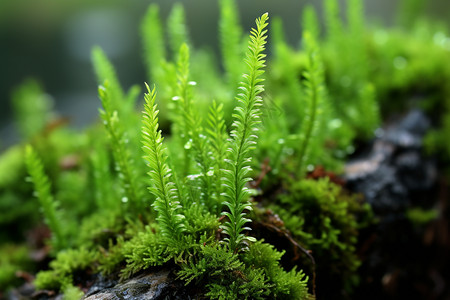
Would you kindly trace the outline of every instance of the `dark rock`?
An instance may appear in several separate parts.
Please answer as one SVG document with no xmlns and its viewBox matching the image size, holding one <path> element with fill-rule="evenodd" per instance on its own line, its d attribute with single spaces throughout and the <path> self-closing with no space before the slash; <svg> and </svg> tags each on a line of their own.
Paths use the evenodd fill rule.
<svg viewBox="0 0 450 300">
<path fill-rule="evenodd" d="M 413 110 L 398 122 L 377 131 L 377 136 L 364 156 L 351 161 L 346 165 L 345 176 L 349 190 L 362 193 L 377 215 L 386 217 L 390 213 L 404 212 L 415 197 L 414 193 L 425 191 L 431 188 L 436 181 L 436 166 L 429 160 L 425 160 L 421 152 L 423 141 L 423 137 L 430 126 L 430 122 L 421 110 Z"/>
<path fill-rule="evenodd" d="M 106 289 L 114 287 L 118 282 L 112 278 L 110 277 L 106 277 L 101 274 L 98 274 L 96 280 L 86 293 L 84 297 L 88 297 Z"/>
<path fill-rule="evenodd" d="M 170 270 L 161 270 L 156 272 L 144 274 L 138 276 L 121 283 L 118 283 L 112 287 L 105 288 L 101 288 L 102 284 L 100 281 L 97 286 L 96 282 L 83 299 L 88 300 L 96 300 L 100 299 L 109 300 L 139 300 L 144 299 L 153 300 L 172 299 L 176 300 L 189 299 L 193 299 L 187 292 L 182 282 L 175 279 Z"/>
<path fill-rule="evenodd" d="M 394 164 L 397 170 L 398 177 L 406 188 L 411 191 L 417 191 L 430 189 L 437 180 L 437 174 L 436 169 L 432 162 L 423 158 L 417 151 L 406 151 L 396 156 Z"/>
<path fill-rule="evenodd" d="M 436 163 L 423 154 L 423 139 L 431 125 L 429 120 L 420 110 L 413 110 L 400 120 L 382 129 L 377 130 L 376 138 L 365 151 L 360 151 L 365 154 L 354 159 L 346 165 L 345 176 L 347 188 L 354 192 L 362 193 L 372 208 L 377 221 L 360 233 L 361 253 L 363 260 L 359 270 L 362 280 L 354 295 L 356 299 L 432 299 L 430 298 L 421 298 L 420 294 L 431 294 L 432 290 L 426 284 L 428 268 L 426 262 L 434 251 L 423 243 L 425 228 L 413 223 L 408 216 L 408 212 L 416 208 L 425 210 L 434 207 L 438 175 Z"/>
<path fill-rule="evenodd" d="M 416 109 L 409 112 L 398 124 L 398 128 L 400 131 L 404 131 L 417 136 L 423 137 L 427 132 L 430 128 L 431 123 L 426 115 L 419 109 Z"/>
<path fill-rule="evenodd" d="M 398 181 L 396 170 L 392 167 L 385 164 L 381 164 L 372 172 L 366 175 L 364 178 L 354 182 L 355 186 L 353 190 L 356 192 L 363 193 L 367 202 L 369 203 L 376 212 L 381 213 L 396 212 L 404 209 L 409 205 L 408 196 L 408 192 L 402 183 Z"/>
<path fill-rule="evenodd" d="M 420 148 L 422 145 L 422 139 L 425 134 L 430 127 L 430 122 L 423 112 L 419 110 L 412 110 L 401 120 L 399 122 L 392 125 L 385 131 L 385 135 L 383 139 L 392 144 L 398 147 L 407 148 Z"/>
</svg>

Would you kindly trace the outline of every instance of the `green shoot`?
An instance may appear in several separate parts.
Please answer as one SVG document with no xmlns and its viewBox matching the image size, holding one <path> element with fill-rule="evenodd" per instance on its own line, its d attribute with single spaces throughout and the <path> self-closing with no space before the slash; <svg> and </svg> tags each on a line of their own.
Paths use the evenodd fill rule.
<svg viewBox="0 0 450 300">
<path fill-rule="evenodd" d="M 267 36 L 268 13 L 264 13 L 260 18 L 256 19 L 256 29 L 252 29 L 247 53 L 246 60 L 249 70 L 248 74 L 245 74 L 237 99 L 239 103 L 235 110 L 233 128 L 231 134 L 232 139 L 230 143 L 230 159 L 227 161 L 228 165 L 224 175 L 225 196 L 228 198 L 224 203 L 230 211 L 223 212 L 223 215 L 228 217 L 228 221 L 221 226 L 224 233 L 228 235 L 226 240 L 230 249 L 235 252 L 243 248 L 246 243 L 251 239 L 243 234 L 242 231 L 250 229 L 244 225 L 250 221 L 246 216 L 245 210 L 251 210 L 251 205 L 249 201 L 250 191 L 245 185 L 249 180 L 248 175 L 251 170 L 249 163 L 251 159 L 250 153 L 256 143 L 256 134 L 260 120 L 260 107 L 262 104 L 262 99 L 260 95 L 264 89 L 261 84 L 263 80 L 261 77 L 264 72 L 265 54 L 263 54 L 265 47 Z"/>
</svg>

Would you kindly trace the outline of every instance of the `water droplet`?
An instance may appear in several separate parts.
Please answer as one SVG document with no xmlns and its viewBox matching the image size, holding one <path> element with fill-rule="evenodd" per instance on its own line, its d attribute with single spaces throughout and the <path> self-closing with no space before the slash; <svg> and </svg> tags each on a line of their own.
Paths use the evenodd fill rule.
<svg viewBox="0 0 450 300">
<path fill-rule="evenodd" d="M 329 127 L 332 129 L 336 129 L 342 126 L 342 122 L 341 119 L 334 119 L 329 122 Z"/>
<path fill-rule="evenodd" d="M 293 155 L 294 153 L 294 149 L 290 148 L 285 148 L 284 152 L 288 155 Z"/>
<path fill-rule="evenodd" d="M 285 144 L 285 140 L 281 138 L 279 140 L 278 138 L 278 142 L 277 140 L 278 144 L 282 145 L 280 144 Z"/>
<path fill-rule="evenodd" d="M 128 198 L 126 197 L 124 197 L 121 199 L 122 203 L 127 203 L 128 202 Z"/>
<path fill-rule="evenodd" d="M 186 177 L 190 180 L 194 180 L 204 175 L 202 174 L 192 174 L 194 175 L 189 175 Z"/>
<path fill-rule="evenodd" d="M 184 146 L 184 149 L 188 150 L 191 149 L 192 145 L 192 141 L 193 140 L 189 139 Z"/>
<path fill-rule="evenodd" d="M 307 171 L 312 172 L 314 169 L 314 165 L 310 164 L 307 166 Z"/>
</svg>

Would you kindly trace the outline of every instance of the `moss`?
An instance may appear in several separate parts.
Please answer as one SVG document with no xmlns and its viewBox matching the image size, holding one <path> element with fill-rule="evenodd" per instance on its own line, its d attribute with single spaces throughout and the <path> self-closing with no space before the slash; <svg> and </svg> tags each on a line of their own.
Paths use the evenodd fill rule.
<svg viewBox="0 0 450 300">
<path fill-rule="evenodd" d="M 417 207 L 408 210 L 406 213 L 407 218 L 414 224 L 417 226 L 425 225 L 438 218 L 439 212 L 435 209 L 424 209 Z"/>
<path fill-rule="evenodd" d="M 271 206 L 274 212 L 278 214 L 286 227 L 305 249 L 310 249 L 317 263 L 317 270 L 318 278 L 325 278 L 330 277 L 344 285 L 349 289 L 358 282 L 357 269 L 360 264 L 360 260 L 356 253 L 356 248 L 359 230 L 370 222 L 370 207 L 362 202 L 362 198 L 348 193 L 340 186 L 332 182 L 327 177 L 316 180 L 307 179 L 291 183 L 286 190 L 277 197 L 276 204 Z M 322 288 L 319 280 L 318 287 Z"/>
<path fill-rule="evenodd" d="M 39 272 L 34 283 L 38 289 L 60 290 L 72 285 L 75 274 L 90 269 L 91 271 L 94 267 L 93 263 L 95 262 L 96 256 L 95 252 L 91 250 L 87 250 L 86 248 L 81 248 L 77 249 L 69 249 L 59 252 L 54 260 L 50 264 L 50 270 Z"/>
<path fill-rule="evenodd" d="M 26 246 L 20 246 L 9 244 L 5 244 L 0 247 L 0 290 L 5 291 L 13 287 L 17 286 L 22 280 L 19 279 L 17 272 L 23 271 L 24 272 L 29 272 L 34 271 L 28 249 Z"/>
<path fill-rule="evenodd" d="M 289 46 L 284 38 L 281 19 L 275 20 L 271 29 L 273 56 L 266 60 L 265 53 L 267 14 L 263 15 L 250 35 L 246 56 L 235 3 L 230 0 L 222 0 L 221 6 L 220 34 L 222 53 L 220 60 L 206 50 L 197 49 L 190 43 L 182 5 L 175 5 L 167 24 L 170 52 L 165 48 L 164 33 L 157 5 L 151 5 L 141 28 L 149 79 L 142 115 L 135 112 L 140 91 L 136 86 L 125 92 L 110 61 L 100 48 L 95 48 L 92 55 L 102 104 L 101 122 L 79 133 L 66 129 L 64 119 L 52 120 L 48 100 L 36 82 L 25 83 L 14 96 L 20 124 L 29 147 L 29 170 L 36 185 L 49 227 L 61 242 L 53 243 L 49 268 L 38 273 L 35 282 L 36 288 L 62 291 L 68 299 L 80 297 L 82 292 L 75 285 L 91 274 L 97 273 L 126 280 L 140 272 L 150 272 L 159 267 L 171 268 L 184 283 L 208 299 L 312 299 L 316 282 L 318 298 L 323 290 L 331 290 L 338 299 L 357 285 L 360 258 L 356 255 L 359 230 L 371 220 L 370 209 L 360 196 L 351 194 L 327 178 L 307 179 L 308 171 L 319 165 L 333 172 L 340 172 L 347 156 L 354 152 L 360 142 L 370 140 L 374 131 L 387 114 L 416 104 L 410 98 L 418 95 L 431 101 L 418 103 L 430 112 L 438 112 L 437 127 L 426 141 L 431 152 L 442 152 L 442 160 L 448 162 L 450 150 L 446 141 L 450 126 L 450 101 L 447 33 L 422 23 L 415 25 L 412 30 L 370 28 L 363 23 L 362 1 L 348 0 L 348 23 L 340 22 L 338 1 L 328 0 L 325 6 L 326 32 L 322 32 L 312 9 L 305 11 L 302 47 Z M 38 202 L 32 196 L 32 186 L 25 184 L 24 148 L 18 144 L 0 156 L 0 241 L 13 238 L 3 233 L 12 224 L 20 222 L 21 233 L 39 218 Z M 260 216 L 251 213 L 257 200 L 280 216 L 279 231 L 292 238 L 289 246 L 256 240 L 260 233 L 249 231 Z M 26 248 L 11 246 L 1 263 L 0 288 L 19 283 L 14 277 L 15 270 L 28 267 Z M 419 227 L 436 217 L 435 211 L 412 210 L 406 214 Z M 295 243 L 310 251 L 317 263 L 314 273 L 310 259 L 293 259 L 290 247 Z M 225 72 L 219 73 L 221 62 Z M 22 224 L 26 218 L 31 224 Z"/>
</svg>

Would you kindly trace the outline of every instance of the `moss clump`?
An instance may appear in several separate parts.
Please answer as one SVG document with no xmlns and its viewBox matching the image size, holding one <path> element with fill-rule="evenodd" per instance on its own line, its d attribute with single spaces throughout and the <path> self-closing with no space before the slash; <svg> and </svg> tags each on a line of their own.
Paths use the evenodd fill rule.
<svg viewBox="0 0 450 300">
<path fill-rule="evenodd" d="M 368 225 L 371 220 L 371 212 L 368 204 L 363 204 L 361 196 L 350 194 L 339 185 L 330 181 L 328 177 L 317 179 L 304 179 L 287 185 L 285 190 L 276 197 L 275 202 L 271 207 L 275 213 L 279 215 L 285 226 L 292 234 L 295 239 L 305 248 L 310 250 L 316 262 L 317 284 L 319 292 L 327 285 L 327 289 L 331 290 L 330 282 L 336 282 L 335 288 L 339 289 L 343 287 L 348 291 L 358 283 L 357 270 L 361 262 L 356 253 L 356 248 L 358 240 L 358 233 L 360 229 Z M 309 265 L 309 259 L 307 258 L 301 262 Z"/>
<path fill-rule="evenodd" d="M 167 144 L 159 128 L 157 96 L 155 88 L 151 89 L 147 85 L 141 131 L 144 157 L 134 146 L 136 136 L 136 116 L 131 106 L 122 105 L 124 95 L 111 65 L 101 50 L 96 48 L 92 54 L 98 77 L 107 79 L 99 89 L 99 95 L 104 109 L 100 113 L 108 139 L 95 140 L 95 151 L 88 166 L 81 164 L 79 172 L 61 173 L 54 197 L 49 177 L 45 173 L 43 162 L 31 145 L 26 148 L 27 167 L 41 203 L 45 218 L 52 232 L 56 257 L 50 264 L 50 270 L 39 272 L 35 282 L 37 288 L 57 290 L 77 294 L 73 287 L 83 277 L 95 272 L 100 272 L 109 277 L 119 273 L 119 280 L 125 280 L 139 272 L 157 267 L 171 268 L 187 285 L 197 288 L 202 287 L 200 294 L 213 299 L 227 299 L 281 297 L 308 298 L 307 278 L 303 272 L 294 270 L 286 272 L 279 263 L 281 253 L 251 237 L 245 224 L 252 222 L 245 214 L 253 208 L 250 199 L 252 191 L 246 187 L 251 169 L 249 162 L 256 143 L 260 120 L 263 86 L 264 51 L 267 36 L 268 14 L 263 14 L 256 22 L 256 27 L 251 31 L 246 61 L 248 74 L 244 75 L 241 89 L 244 93 L 238 94 L 231 134 L 227 133 L 221 105 L 214 104 L 210 107 L 207 123 L 203 124 L 195 110 L 192 83 L 190 79 L 190 53 L 186 42 L 178 43 L 183 36 L 174 36 L 180 47 L 175 58 L 177 84 L 171 87 L 179 95 L 175 96 L 177 110 L 173 115 L 173 136 Z M 75 216 L 70 220 L 63 220 L 64 211 L 57 205 L 55 198 L 64 202 L 67 210 L 74 194 L 84 195 L 84 187 L 92 190 L 99 210 L 81 218 L 82 233 L 71 239 L 68 233 L 73 232 Z M 181 22 L 182 9 L 178 5 L 170 22 Z M 94 179 L 94 187 L 81 179 L 89 173 Z M 114 176 L 102 177 L 113 164 Z M 99 145 L 110 147 L 112 155 L 103 151 Z M 122 203 L 110 205 L 112 199 L 120 199 Z M 119 189 L 111 191 L 110 186 L 118 184 Z M 109 234 L 101 234 L 109 228 Z M 146 194 L 144 186 L 149 186 Z"/>
<path fill-rule="evenodd" d="M 24 246 L 19 246 L 11 244 L 5 244 L 0 247 L 0 290 L 5 291 L 13 287 L 18 285 L 23 280 L 19 279 L 18 274 L 19 271 L 29 272 L 34 271 L 28 248 Z"/>
<path fill-rule="evenodd" d="M 364 26 L 361 0 L 348 0 L 348 23 L 340 22 L 337 0 L 325 0 L 326 33 L 322 32 L 312 7 L 305 10 L 301 48 L 295 49 L 284 40 L 281 19 L 275 19 L 271 28 L 273 56 L 266 62 L 265 49 L 269 15 L 259 18 L 249 38 L 242 35 L 236 7 L 232 0 L 221 0 L 220 32 L 223 76 L 214 54 L 202 49 L 195 49 L 189 37 L 182 5 L 176 5 L 169 16 L 167 30 L 162 26 L 157 5 L 151 5 L 141 26 L 148 77 L 145 94 L 137 85 L 125 92 L 110 61 L 99 47 L 94 48 L 92 55 L 102 106 L 100 122 L 79 133 L 67 130 L 64 119 L 53 119 L 46 98 L 35 83 L 27 83 L 16 97 L 18 116 L 28 146 L 17 145 L 0 157 L 0 207 L 9 214 L 0 213 L 0 225 L 3 229 L 24 218 L 45 220 L 52 233 L 49 268 L 38 273 L 35 283 L 38 288 L 56 290 L 76 299 L 80 294 L 77 284 L 84 288 L 82 280 L 96 273 L 124 281 L 141 272 L 151 272 L 159 268 L 169 268 L 194 296 L 217 299 L 266 298 L 311 299 L 317 286 L 317 298 L 342 298 L 357 284 L 360 260 L 356 254 L 359 231 L 369 218 L 370 210 L 360 197 L 346 192 L 343 187 L 326 178 L 308 179 L 308 172 L 321 165 L 332 172 L 339 173 L 346 158 L 362 143 L 370 139 L 387 112 L 404 109 L 415 103 L 405 100 L 419 92 L 431 100 L 427 111 L 439 111 L 438 128 L 427 141 L 433 151 L 448 150 L 444 139 L 448 130 L 449 104 L 435 99 L 450 95 L 443 78 L 449 79 L 446 48 L 441 33 L 432 40 L 420 34 L 432 29 L 420 24 L 411 36 L 400 30 L 380 30 Z M 253 213 L 257 199 L 281 217 L 273 226 L 289 240 L 289 245 L 280 244 L 258 232 L 259 212 Z M 22 262 L 9 253 L 2 274 L 2 282 L 15 283 L 12 268 L 21 268 Z M 24 182 L 25 160 L 44 214 L 40 215 L 31 187 Z M 409 218 L 418 224 L 430 221 L 434 214 L 410 210 Z M 291 253 L 293 245 L 309 254 L 296 256 Z M 12 239 L 2 231 L 1 239 Z M 389 100 L 398 94 L 398 103 Z M 315 257 L 317 265 L 312 265 L 310 257 Z M 246 38 L 249 47 L 241 47 Z"/>
<path fill-rule="evenodd" d="M 249 246 L 249 251 L 237 256 L 232 254 L 224 247 L 219 245 L 205 246 L 201 247 L 199 255 L 185 263 L 177 275 L 188 283 L 201 284 L 208 282 L 206 286 L 207 291 L 206 295 L 214 299 L 265 299 L 274 297 L 278 299 L 305 299 L 308 294 L 307 282 L 308 278 L 303 272 L 299 272 L 294 269 L 289 272 L 284 271 L 280 266 L 279 261 L 283 253 L 275 250 L 273 246 L 262 241 L 259 241 Z"/>
<path fill-rule="evenodd" d="M 72 286 L 77 275 L 85 272 L 88 270 L 94 270 L 95 266 L 93 264 L 96 259 L 96 251 L 91 251 L 85 248 L 80 248 L 78 249 L 69 249 L 58 252 L 56 258 L 50 262 L 50 270 L 39 272 L 34 283 L 38 289 L 45 289 L 54 290 L 65 289 Z"/>
</svg>

